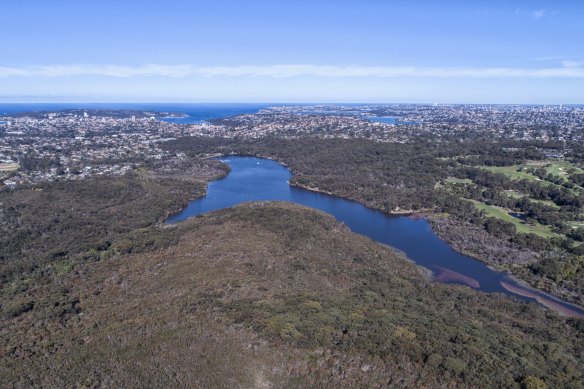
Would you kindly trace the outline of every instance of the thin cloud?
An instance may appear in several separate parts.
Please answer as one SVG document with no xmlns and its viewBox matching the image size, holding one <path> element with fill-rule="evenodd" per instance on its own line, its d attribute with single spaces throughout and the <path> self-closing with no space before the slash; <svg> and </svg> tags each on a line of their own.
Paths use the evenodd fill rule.
<svg viewBox="0 0 584 389">
<path fill-rule="evenodd" d="M 347 66 L 299 65 L 270 65 L 260 66 L 256 65 L 199 67 L 191 65 L 147 65 L 134 67 L 130 66 L 106 65 L 58 65 L 27 67 L 0 67 L 0 78 L 17 77 L 58 77 L 97 76 L 121 78 L 140 77 L 157 77 L 180 78 L 192 76 L 215 77 L 248 77 L 285 78 L 305 76 L 327 78 L 485 78 L 584 78 L 584 63 L 573 61 L 564 61 L 563 67 L 529 68 L 510 68 L 506 67 L 484 68 L 456 67 L 399 67 L 377 66 Z"/>
<path fill-rule="evenodd" d="M 546 15 L 546 10 L 534 10 L 532 13 L 532 19 L 535 21 L 537 21 L 544 17 L 545 13 Z"/>
<path fill-rule="evenodd" d="M 584 67 L 584 60 L 565 60 L 561 62 L 565 68 L 575 68 Z"/>
<path fill-rule="evenodd" d="M 29 76 L 52 77 L 77 76 L 93 75 L 111 77 L 119 77 L 124 78 L 128 77 L 145 76 L 184 77 L 193 74 L 193 67 L 189 65 L 148 65 L 133 67 L 129 66 L 107 65 L 50 65 L 48 66 L 26 67 L 22 68 L 6 67 L 0 67 L 0 77 L 22 76 L 25 77 Z"/>
<path fill-rule="evenodd" d="M 517 68 L 467 68 L 463 67 L 443 68 L 394 67 L 375 66 L 371 67 L 355 66 L 343 66 L 291 65 L 274 65 L 272 66 L 247 66 L 225 67 L 205 67 L 197 69 L 197 73 L 208 77 L 221 76 L 244 76 L 281 78 L 286 77 L 307 76 L 341 78 L 360 77 L 394 78 L 401 77 L 465 78 L 518 78 L 522 77 L 533 78 L 584 78 L 584 68 L 576 67 L 546 68 L 537 69 Z"/>
</svg>

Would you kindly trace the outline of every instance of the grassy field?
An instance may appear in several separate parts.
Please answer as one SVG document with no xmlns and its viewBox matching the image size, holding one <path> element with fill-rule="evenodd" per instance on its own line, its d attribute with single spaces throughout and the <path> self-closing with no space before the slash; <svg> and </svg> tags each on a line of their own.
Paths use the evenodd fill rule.
<svg viewBox="0 0 584 389">
<path fill-rule="evenodd" d="M 20 167 L 18 163 L 0 163 L 0 172 L 11 171 L 18 170 L 19 166 Z"/>
<path fill-rule="evenodd" d="M 545 166 L 547 172 L 553 175 L 562 176 L 567 176 L 570 169 L 574 169 L 574 173 L 579 174 L 584 173 L 584 169 L 581 168 L 569 162 L 565 161 L 559 161 L 557 162 L 553 162 Z"/>
<path fill-rule="evenodd" d="M 487 170 L 494 173 L 500 173 L 505 175 L 512 179 L 520 180 L 521 179 L 525 179 L 533 181 L 543 181 L 531 173 L 524 170 L 526 169 L 524 165 L 514 165 L 512 166 L 501 166 L 503 167 L 495 166 L 480 166 L 480 168 Z"/>
<path fill-rule="evenodd" d="M 494 217 L 505 221 L 511 223 L 515 226 L 517 232 L 526 234 L 531 233 L 546 238 L 556 237 L 557 235 L 548 227 L 538 223 L 532 224 L 528 224 L 510 215 L 507 210 L 495 206 L 491 206 L 481 202 L 473 200 L 470 200 L 478 209 L 485 212 L 488 217 Z"/>
<path fill-rule="evenodd" d="M 453 184 L 471 184 L 472 182 L 472 180 L 468 179 L 461 179 L 453 177 L 448 177 L 445 181 L 446 183 Z"/>
<path fill-rule="evenodd" d="M 573 228 L 577 228 L 584 227 L 584 221 L 572 221 L 567 223 Z"/>
<path fill-rule="evenodd" d="M 501 166 L 503 167 L 495 166 L 479 166 L 479 168 L 495 173 L 500 173 L 514 180 L 518 180 L 525 179 L 536 182 L 539 182 L 544 185 L 551 185 L 561 189 L 561 186 L 549 181 L 540 179 L 540 178 L 526 171 L 528 167 L 537 167 L 532 164 L 523 164 L 525 165 Z M 577 169 L 578 168 L 567 162 L 555 162 L 547 165 L 546 169 L 552 169 L 547 172 L 557 172 L 558 174 L 551 173 L 552 175 L 556 175 L 568 180 L 566 171 L 568 165 L 572 166 Z M 570 189 L 571 192 L 576 195 L 581 191 L 576 186 L 576 189 Z"/>
<path fill-rule="evenodd" d="M 529 162 L 525 164 L 507 166 L 481 166 L 480 168 L 496 173 L 501 173 L 513 179 L 527 179 L 537 181 L 543 181 L 526 170 L 529 168 L 536 168 L 544 167 L 547 173 L 567 179 L 568 174 L 569 176 L 568 170 L 573 169 L 575 173 L 579 174 L 584 173 L 584 170 L 569 162 L 565 161 L 560 161 L 543 164 L 541 163 Z"/>
<path fill-rule="evenodd" d="M 548 174 L 552 174 L 553 175 L 561 178 L 565 181 L 569 181 L 568 176 L 571 174 L 567 171 L 572 171 L 576 174 L 580 174 L 584 173 L 584 169 L 582 169 L 575 165 L 569 162 L 565 161 L 557 161 L 559 162 L 554 162 L 546 165 L 545 168 Z"/>
<path fill-rule="evenodd" d="M 523 194 L 514 190 L 505 190 L 504 192 L 508 197 L 516 199 L 520 199 L 527 196 Z M 556 208 L 559 208 L 559 206 L 553 202 L 549 200 L 542 200 L 530 198 L 528 197 L 530 201 L 542 204 L 548 206 Z"/>
</svg>

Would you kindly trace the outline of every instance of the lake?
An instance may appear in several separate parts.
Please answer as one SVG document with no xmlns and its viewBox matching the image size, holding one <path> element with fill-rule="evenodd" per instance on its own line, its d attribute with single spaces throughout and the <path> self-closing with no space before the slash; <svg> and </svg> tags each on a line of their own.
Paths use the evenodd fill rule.
<svg viewBox="0 0 584 389">
<path fill-rule="evenodd" d="M 438 282 L 463 284 L 485 292 L 498 292 L 529 301 L 536 301 L 565 315 L 571 316 L 584 317 L 584 309 L 537 290 L 523 286 L 504 273 L 490 269 L 484 263 L 455 251 L 445 242 L 435 235 L 425 219 L 406 216 L 395 216 L 365 207 L 358 203 L 333 196 L 290 186 L 288 182 L 291 176 L 290 170 L 276 162 L 262 158 L 233 156 L 219 159 L 231 166 L 231 171 L 226 177 L 209 183 L 206 196 L 192 201 L 180 212 L 168 218 L 165 223 L 176 223 L 204 213 L 233 206 L 241 202 L 265 200 L 288 201 L 321 210 L 330 214 L 350 228 L 354 232 L 364 235 L 380 243 L 389 245 L 401 251 L 415 263 L 432 271 L 434 280 Z"/>
</svg>

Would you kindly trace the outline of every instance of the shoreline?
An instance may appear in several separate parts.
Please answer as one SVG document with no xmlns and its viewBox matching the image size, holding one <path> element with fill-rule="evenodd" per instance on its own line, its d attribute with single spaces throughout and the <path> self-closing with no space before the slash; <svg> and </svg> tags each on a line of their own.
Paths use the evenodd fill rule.
<svg viewBox="0 0 584 389">
<path fill-rule="evenodd" d="M 514 282 L 518 284 L 523 284 L 524 286 L 546 294 L 552 297 L 560 299 L 581 309 L 584 309 L 584 306 L 581 306 L 572 299 L 570 299 L 563 295 L 559 294 L 555 294 L 549 289 L 540 288 L 530 283 L 530 280 L 520 278 L 509 270 L 504 268 L 499 268 L 492 262 L 484 259 L 473 252 L 456 248 L 445 238 L 434 229 L 432 223 L 430 222 L 431 218 L 428 218 L 428 223 L 433 233 L 451 247 L 454 251 L 481 262 L 491 270 L 504 273 Z M 427 216 L 431 216 L 430 212 Z M 533 280 L 535 283 L 537 280 Z M 569 292 L 567 292 L 569 297 Z"/>
<path fill-rule="evenodd" d="M 519 286 L 515 286 L 508 283 L 500 282 L 501 286 L 508 291 L 519 296 L 527 297 L 535 300 L 543 306 L 561 315 L 581 318 L 580 314 L 577 310 L 584 310 L 584 308 L 568 300 L 564 300 L 561 296 L 556 296 L 546 291 L 532 287 L 525 281 L 517 278 L 507 271 L 495 268 L 487 262 L 473 255 L 468 254 L 455 249 L 450 243 L 442 238 L 435 232 L 430 223 L 428 223 L 433 234 L 443 241 L 453 250 L 485 265 L 491 270 L 505 274 L 510 280 L 518 285 L 525 284 L 529 285 L 523 289 Z M 389 216 L 400 217 L 423 218 L 427 219 L 434 212 L 431 210 L 401 210 L 388 212 L 380 209 L 370 207 L 357 200 L 340 196 L 316 187 L 312 187 L 288 181 L 289 186 L 330 196 L 349 201 L 355 202 L 367 208 L 384 213 Z M 206 155 L 200 158 L 207 159 L 229 157 L 252 157 L 265 159 L 273 161 L 289 169 L 293 179 L 295 174 L 287 165 L 276 158 L 258 154 L 234 153 L 227 154 L 223 153 L 215 153 Z M 391 246 L 387 246 L 400 254 L 408 261 L 415 264 L 430 281 L 440 282 L 432 270 L 417 263 L 405 255 L 402 251 Z M 177 211 L 167 216 L 161 224 L 166 225 L 165 221 L 171 216 L 179 213 L 187 206 L 189 201 L 193 201 L 206 195 L 207 186 L 205 192 L 202 196 L 193 198 L 187 201 L 187 204 Z M 457 280 L 472 288 L 475 281 L 474 279 Z M 230 173 L 228 172 L 223 175 L 208 181 L 208 182 L 224 178 Z M 561 305 L 564 304 L 575 307 L 576 311 L 570 309 Z M 538 293 L 550 296 L 549 300 Z M 535 291 L 532 293 L 526 292 L 527 288 Z M 550 300 L 557 299 L 557 304 Z M 567 313 L 571 311 L 574 315 Z M 520 290 L 524 293 L 516 292 Z M 458 274 L 454 271 L 450 270 L 452 272 Z"/>
<path fill-rule="evenodd" d="M 431 223 L 427 223 L 434 234 L 456 252 L 478 261 L 482 263 L 491 270 L 503 273 L 512 281 L 520 285 L 524 284 L 523 288 L 537 291 L 532 295 L 537 295 L 537 292 L 547 295 L 551 298 L 559 299 L 562 303 L 574 306 L 578 310 L 584 310 L 584 308 L 573 302 L 565 299 L 561 296 L 557 296 L 551 293 L 547 290 L 541 290 L 531 285 L 526 281 L 505 270 L 494 267 L 491 263 L 473 254 L 456 249 L 446 240 L 439 235 L 433 228 Z M 525 297 L 534 299 L 543 306 L 556 312 L 563 316 L 584 318 L 579 312 L 571 310 L 540 295 L 536 297 L 529 294 L 522 294 L 515 291 L 521 288 L 505 283 L 501 282 L 501 286 L 510 292 Z M 435 212 L 431 210 L 405 211 L 393 211 L 389 212 L 377 209 L 375 209 L 391 216 L 407 216 L 411 218 L 422 218 L 426 219 Z M 317 187 L 311 187 L 289 182 L 289 185 L 303 189 L 332 196 L 351 201 L 355 201 L 365 207 L 370 208 L 362 202 L 337 195 L 327 191 L 321 190 Z M 427 275 L 429 274 L 429 279 L 434 282 L 441 282 L 440 277 L 442 273 L 437 275 L 432 270 L 417 264 L 405 255 L 406 259 L 422 269 L 426 269 L 422 271 Z M 459 281 L 472 288 L 479 288 L 475 284 L 475 280 L 465 276 L 461 275 L 464 279 Z M 275 161 L 281 163 L 276 159 L 266 158 Z M 569 314 L 565 312 L 573 312 L 573 316 Z M 456 273 L 450 269 L 450 272 Z"/>
<path fill-rule="evenodd" d="M 194 195 L 190 195 L 183 204 L 178 210 L 168 212 L 159 220 L 157 224 L 164 227 L 167 227 L 173 225 L 170 223 L 166 223 L 166 220 L 171 217 L 180 213 L 188 206 L 190 202 L 202 198 L 207 195 L 208 187 L 209 182 L 220 180 L 226 177 L 230 173 L 230 169 L 221 175 L 218 175 L 207 181 L 205 183 L 204 193 L 199 196 Z M 203 159 L 209 159 L 208 157 Z"/>
<path fill-rule="evenodd" d="M 387 211 L 375 208 L 370 207 L 357 200 L 337 195 L 332 192 L 321 189 L 317 187 L 312 187 L 294 182 L 287 181 L 291 187 L 295 187 L 314 192 L 324 194 L 341 199 L 355 202 L 367 208 L 374 210 L 379 211 L 387 215 L 396 216 L 408 216 L 415 219 L 418 218 L 424 218 L 433 211 L 429 210 L 405 210 Z M 279 161 L 275 160 L 273 161 L 280 163 Z"/>
<path fill-rule="evenodd" d="M 517 286 L 511 284 L 503 281 L 500 283 L 503 288 L 515 294 L 533 299 L 538 303 L 555 312 L 563 316 L 568 317 L 584 318 L 584 312 L 579 312 L 583 309 L 577 305 L 568 302 L 560 301 L 556 301 L 557 297 L 548 294 L 544 292 L 526 285 L 522 285 L 522 282 L 518 282 Z M 566 307 L 565 305 L 573 306 L 573 310 L 571 307 Z"/>
</svg>

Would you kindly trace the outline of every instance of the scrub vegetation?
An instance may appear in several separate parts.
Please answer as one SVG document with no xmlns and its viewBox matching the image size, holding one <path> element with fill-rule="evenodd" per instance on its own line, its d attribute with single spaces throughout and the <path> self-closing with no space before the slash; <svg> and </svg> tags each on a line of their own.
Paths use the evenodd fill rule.
<svg viewBox="0 0 584 389">
<path fill-rule="evenodd" d="M 217 161 L 195 159 L 194 155 L 235 152 L 262 155 L 283 161 L 293 170 L 292 184 L 328 191 L 386 211 L 431 210 L 434 229 L 461 251 L 474 252 L 497 266 L 508 269 L 535 283 L 542 281 L 559 295 L 569 292 L 577 302 L 582 272 L 574 243 L 580 239 L 577 214 L 581 214 L 580 196 L 486 171 L 480 153 L 498 155 L 480 144 L 445 147 L 427 142 L 399 145 L 327 139 L 241 141 L 182 139 L 166 146 L 177 153 L 176 159 L 149 164 L 125 176 L 52 183 L 0 191 L 1 215 L 0 375 L 4 387 L 352 387 L 359 386 L 448 387 L 583 387 L 584 320 L 562 317 L 534 303 L 525 303 L 502 295 L 477 292 L 465 286 L 437 284 L 428 281 L 422 271 L 393 250 L 353 233 L 325 213 L 290 204 L 269 202 L 250 203 L 200 216 L 170 227 L 159 223 L 191 198 L 204 194 L 206 181 L 223 176 L 229 169 Z M 525 213 L 532 207 L 531 218 L 560 236 L 547 238 L 517 231 L 515 225 L 478 209 L 472 201 Z M 526 145 L 524 156 L 500 154 L 501 162 L 516 166 L 521 159 L 532 160 L 538 154 Z M 515 198 L 503 194 L 511 189 L 530 197 Z M 555 202 L 556 208 L 532 201 L 528 198 Z M 569 231 L 561 227 L 569 216 Z"/>
<path fill-rule="evenodd" d="M 159 239 L 137 251 L 121 253 L 96 261 L 75 264 L 70 271 L 52 275 L 51 282 L 25 290 L 2 289 L 2 351 L 0 367 L 4 385 L 20 387 L 40 386 L 55 387 L 87 386 L 242 387 L 374 386 L 491 387 L 519 388 L 535 381 L 553 387 L 582 387 L 582 351 L 584 347 L 582 320 L 562 318 L 536 305 L 515 301 L 505 296 L 476 292 L 464 286 L 432 284 L 421 271 L 394 251 L 353 233 L 333 218 L 321 212 L 286 203 L 261 202 L 242 205 L 194 218 L 173 227 L 152 227 L 150 233 Z"/>
<path fill-rule="evenodd" d="M 384 143 L 367 140 L 306 138 L 300 139 L 265 138 L 254 140 L 188 137 L 165 143 L 166 150 L 198 156 L 214 153 L 235 153 L 269 157 L 286 164 L 292 172 L 291 184 L 338 195 L 390 213 L 424 212 L 433 214 L 429 218 L 434 229 L 440 236 L 459 250 L 502 270 L 506 270 L 534 286 L 581 305 L 584 301 L 584 234 L 578 223 L 584 221 L 584 175 L 580 174 L 584 161 L 580 159 L 584 152 L 579 144 L 570 144 L 571 152 L 565 161 L 551 160 L 541 151 L 543 147 L 565 147 L 551 143 L 518 141 L 466 140 L 455 138 L 420 138 L 408 143 Z M 468 224 L 476 227 L 469 230 L 456 227 Z M 560 176 L 553 173 L 566 172 Z"/>
</svg>

